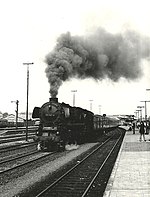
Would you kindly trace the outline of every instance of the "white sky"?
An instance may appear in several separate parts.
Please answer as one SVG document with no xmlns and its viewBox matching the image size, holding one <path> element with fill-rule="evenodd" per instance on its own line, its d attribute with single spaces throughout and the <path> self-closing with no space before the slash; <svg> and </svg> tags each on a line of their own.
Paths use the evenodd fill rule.
<svg viewBox="0 0 150 197">
<path fill-rule="evenodd" d="M 124 1 L 116 0 L 56 0 L 2 0 L 0 3 L 0 50 L 1 54 L 0 59 L 0 88 L 1 92 L 0 99 L 0 112 L 15 113 L 16 105 L 10 101 L 19 99 L 19 112 L 26 111 L 26 88 L 27 74 L 26 66 L 23 65 L 24 62 L 35 62 L 30 67 L 29 92 L 29 111 L 32 112 L 34 106 L 40 106 L 49 100 L 49 84 L 45 74 L 45 70 L 46 66 L 44 62 L 45 55 L 51 51 L 55 45 L 57 37 L 61 34 L 70 31 L 72 35 L 85 35 L 94 31 L 99 27 L 103 28 L 107 31 L 113 33 L 122 32 L 127 29 L 135 30 L 141 34 L 150 36 L 150 11 L 149 13 L 150 4 L 150 0 L 129 0 Z M 146 100 L 150 100 L 150 91 L 146 91 L 146 88 L 150 88 L 150 62 L 145 60 L 141 63 L 144 73 L 143 77 L 135 82 L 128 82 L 124 80 L 117 83 L 113 83 L 107 80 L 100 82 L 96 82 L 90 79 L 82 80 L 73 79 L 63 84 L 59 91 L 58 97 L 60 102 L 65 102 L 72 105 L 73 97 L 71 90 L 77 90 L 76 97 L 76 105 L 90 110 L 90 100 L 93 100 L 92 108 L 94 113 L 99 113 L 99 105 L 101 105 L 101 113 L 112 114 L 133 114 L 138 105 L 144 105 L 139 101 Z M 148 111 L 148 115 L 150 115 L 150 103 L 147 103 Z"/>
</svg>

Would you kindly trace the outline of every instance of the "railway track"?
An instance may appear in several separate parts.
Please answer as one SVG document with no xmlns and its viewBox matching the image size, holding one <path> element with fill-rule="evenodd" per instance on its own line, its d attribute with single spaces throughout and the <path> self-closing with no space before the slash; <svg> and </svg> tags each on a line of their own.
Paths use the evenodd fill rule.
<svg viewBox="0 0 150 197">
<path fill-rule="evenodd" d="M 7 135 L 15 133 L 23 133 L 27 130 L 26 129 L 25 127 L 20 127 L 16 130 L 13 126 L 13 128 L 9 127 L 5 128 L 0 128 L 0 135 Z M 28 129 L 29 132 L 35 131 L 39 128 L 36 126 L 32 126 L 31 128 L 31 125 Z"/>
<path fill-rule="evenodd" d="M 6 182 L 11 179 L 13 179 L 17 177 L 21 176 L 22 173 L 26 173 L 26 170 L 29 171 L 32 169 L 42 161 L 49 158 L 49 157 L 55 153 L 56 152 L 46 152 L 32 151 L 34 152 L 27 153 L 22 155 L 16 156 L 13 158 L 4 160 L 0 162 L 0 184 L 4 184 Z M 8 176 L 8 180 L 7 179 Z"/>
<path fill-rule="evenodd" d="M 36 150 L 31 152 L 29 153 L 27 153 L 23 152 L 25 153 L 20 153 L 12 156 L 14 157 L 12 158 L 13 157 L 9 158 L 11 157 L 6 157 L 1 160 L 0 163 L 0 169 L 2 165 L 3 170 L 5 165 L 5 168 L 7 168 L 7 165 L 11 165 L 9 164 L 15 161 L 16 164 L 18 159 L 19 160 L 26 157 L 31 156 L 39 152 L 40 151 Z"/>
<path fill-rule="evenodd" d="M 56 177 L 53 177 L 53 180 L 47 180 L 47 184 L 48 186 L 40 191 L 37 195 L 37 191 L 33 193 L 32 191 L 32 196 L 39 197 L 55 196 L 56 197 L 63 196 L 67 197 L 68 196 L 75 197 L 94 196 L 92 197 L 99 196 L 103 196 L 104 191 L 112 169 L 119 150 L 124 136 L 124 134 L 119 132 L 115 135 L 106 140 L 105 142 L 100 145 L 89 154 L 85 157 L 79 160 L 78 158 L 78 161 L 74 166 L 56 179 Z M 28 196 L 26 193 L 25 195 L 21 195 L 24 196 Z M 110 164 L 111 162 L 112 166 L 110 168 Z"/>
<path fill-rule="evenodd" d="M 2 147 L 0 149 L 0 154 L 1 156 L 0 161 L 3 160 L 4 157 L 12 157 L 16 154 L 18 154 L 26 152 L 32 151 L 37 149 L 37 143 L 33 142 L 25 142 L 25 143 L 13 145 Z"/>
<path fill-rule="evenodd" d="M 18 134 L 14 135 L 2 136 L 0 136 L 0 144 L 2 144 L 12 142 L 18 141 L 25 140 L 26 136 L 26 134 Z M 29 133 L 28 135 L 28 139 L 33 139 L 33 136 L 35 136 L 35 133 Z"/>
<path fill-rule="evenodd" d="M 5 128 L 0 128 L 0 131 L 6 131 L 7 130 L 12 131 L 16 131 L 16 128 L 14 127 L 3 127 Z M 29 126 L 28 129 L 32 130 L 37 129 L 37 126 Z M 26 127 L 18 127 L 17 131 L 24 130 L 26 130 Z"/>
</svg>

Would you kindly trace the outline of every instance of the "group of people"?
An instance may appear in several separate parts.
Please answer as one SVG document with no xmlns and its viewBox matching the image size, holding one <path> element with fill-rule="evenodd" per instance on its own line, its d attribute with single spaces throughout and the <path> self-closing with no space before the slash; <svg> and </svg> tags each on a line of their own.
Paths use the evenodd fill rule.
<svg viewBox="0 0 150 197">
<path fill-rule="evenodd" d="M 139 141 L 142 141 L 142 136 L 143 138 L 143 140 L 146 141 L 145 136 L 145 126 L 143 120 L 142 122 L 141 120 L 140 125 L 138 125 L 140 136 Z M 135 129 L 136 125 L 134 121 L 132 124 L 132 129 L 134 135 L 135 133 Z"/>
</svg>

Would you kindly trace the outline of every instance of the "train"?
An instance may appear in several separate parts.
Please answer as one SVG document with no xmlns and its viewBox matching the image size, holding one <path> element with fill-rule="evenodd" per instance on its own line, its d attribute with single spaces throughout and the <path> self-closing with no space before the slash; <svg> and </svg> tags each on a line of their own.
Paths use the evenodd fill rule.
<svg viewBox="0 0 150 197">
<path fill-rule="evenodd" d="M 34 140 L 37 142 L 39 150 L 65 150 L 66 144 L 80 144 L 84 143 L 90 139 L 95 135 L 99 133 L 103 134 L 107 128 L 114 127 L 118 127 L 118 121 L 113 121 L 107 118 L 105 113 L 103 116 L 98 115 L 94 115 L 94 113 L 85 109 L 79 107 L 71 106 L 63 102 L 61 103 L 58 102 L 58 98 L 50 98 L 48 102 L 44 103 L 41 107 L 34 107 L 32 115 L 32 119 L 38 119 L 40 120 L 39 124 Z M 111 126 L 110 124 L 111 121 Z"/>
<path fill-rule="evenodd" d="M 6 119 L 1 118 L 0 121 L 0 128 L 4 128 L 8 126 L 8 120 Z"/>
</svg>

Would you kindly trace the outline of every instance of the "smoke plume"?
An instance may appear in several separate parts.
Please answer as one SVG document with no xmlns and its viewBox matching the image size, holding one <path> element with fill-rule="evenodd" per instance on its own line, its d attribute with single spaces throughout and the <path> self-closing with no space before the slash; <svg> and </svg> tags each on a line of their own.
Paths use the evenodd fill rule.
<svg viewBox="0 0 150 197">
<path fill-rule="evenodd" d="M 72 36 L 68 31 L 66 34 L 62 34 L 57 40 L 57 43 L 53 51 L 49 53 L 46 57 L 45 62 L 47 63 L 47 67 L 45 71 L 49 81 L 50 85 L 50 93 L 52 97 L 56 97 L 58 93 L 58 90 L 64 81 L 71 79 L 69 78 L 77 77 L 83 79 L 88 78 L 92 78 L 96 80 L 102 80 L 108 78 L 115 82 L 116 82 L 122 77 L 128 80 L 133 80 L 138 78 L 142 76 L 142 69 L 140 65 L 141 58 L 148 58 L 150 54 L 150 39 L 142 36 L 137 33 L 133 31 L 128 31 L 123 34 L 111 34 L 100 28 L 92 35 L 86 37 Z"/>
</svg>

